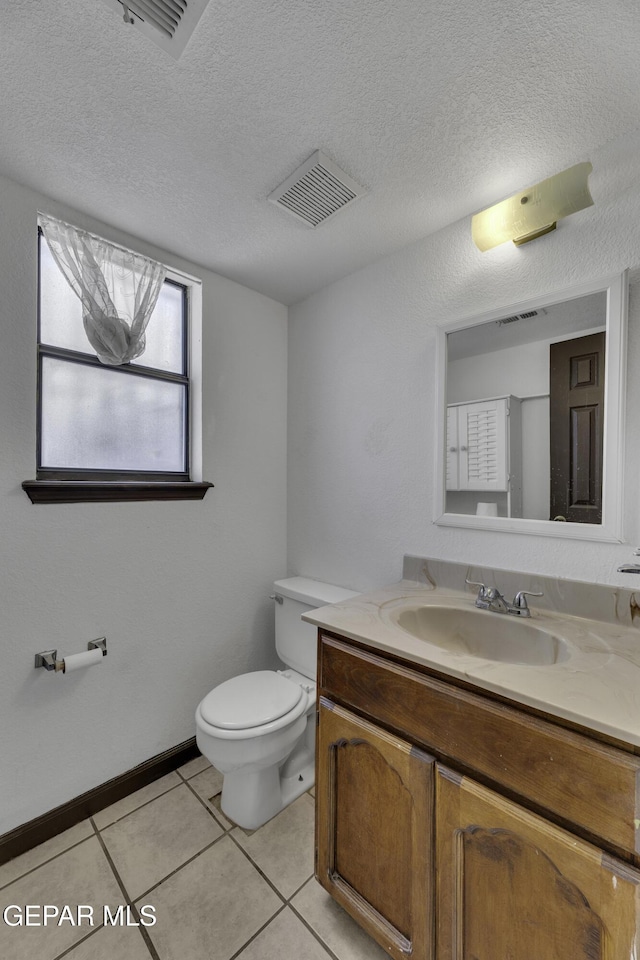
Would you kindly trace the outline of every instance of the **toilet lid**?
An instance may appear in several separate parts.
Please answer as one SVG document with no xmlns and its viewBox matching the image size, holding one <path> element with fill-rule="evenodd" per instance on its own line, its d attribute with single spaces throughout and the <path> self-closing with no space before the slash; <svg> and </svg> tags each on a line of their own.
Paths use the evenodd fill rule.
<svg viewBox="0 0 640 960">
<path fill-rule="evenodd" d="M 258 671 L 238 676 L 224 682 L 210 692 L 201 702 L 200 711 L 204 720 L 211 725 L 226 729 L 245 729 L 262 725 L 282 717 L 296 706 L 303 695 L 303 691 L 299 685 L 272 671 Z"/>
</svg>

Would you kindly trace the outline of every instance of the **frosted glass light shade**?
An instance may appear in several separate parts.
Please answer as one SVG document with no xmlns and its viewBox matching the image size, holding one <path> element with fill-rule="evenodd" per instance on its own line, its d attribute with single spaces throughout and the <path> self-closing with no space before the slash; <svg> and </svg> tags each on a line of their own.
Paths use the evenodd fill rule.
<svg viewBox="0 0 640 960">
<path fill-rule="evenodd" d="M 510 240 L 518 245 L 533 239 L 555 228 L 556 221 L 593 204 L 587 181 L 592 168 L 591 162 L 583 162 L 541 182 L 477 214 L 472 217 L 472 238 L 477 247 L 483 252 Z"/>
</svg>

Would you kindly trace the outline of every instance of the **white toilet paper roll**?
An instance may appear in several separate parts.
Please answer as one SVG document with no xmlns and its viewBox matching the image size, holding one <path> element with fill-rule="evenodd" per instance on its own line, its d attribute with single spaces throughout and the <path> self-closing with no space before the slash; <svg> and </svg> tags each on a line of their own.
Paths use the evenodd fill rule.
<svg viewBox="0 0 640 960">
<path fill-rule="evenodd" d="M 103 656 L 102 650 L 98 649 L 93 649 L 81 653 L 68 656 L 64 658 L 64 673 L 72 672 L 98 663 L 102 660 Z"/>
</svg>

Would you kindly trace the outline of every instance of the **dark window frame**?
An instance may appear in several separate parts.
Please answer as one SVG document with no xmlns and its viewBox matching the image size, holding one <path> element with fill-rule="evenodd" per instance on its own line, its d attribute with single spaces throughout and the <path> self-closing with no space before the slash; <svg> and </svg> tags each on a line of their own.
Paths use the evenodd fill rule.
<svg viewBox="0 0 640 960">
<path fill-rule="evenodd" d="M 37 408 L 36 433 L 36 481 L 24 481 L 22 486 L 33 502 L 77 502 L 103 500 L 182 499 L 202 499 L 211 483 L 190 481 L 191 386 L 189 364 L 189 290 L 187 285 L 168 277 L 163 281 L 182 290 L 182 373 L 177 373 L 138 364 L 134 362 L 107 368 L 120 375 L 144 377 L 158 381 L 178 383 L 185 388 L 184 418 L 184 469 L 180 471 L 131 471 L 100 469 L 85 469 L 44 466 L 41 458 L 42 436 L 42 374 L 43 360 L 48 357 L 90 367 L 105 369 L 95 355 L 41 342 L 41 245 L 44 239 L 42 231 L 38 226 L 37 277 Z"/>
</svg>

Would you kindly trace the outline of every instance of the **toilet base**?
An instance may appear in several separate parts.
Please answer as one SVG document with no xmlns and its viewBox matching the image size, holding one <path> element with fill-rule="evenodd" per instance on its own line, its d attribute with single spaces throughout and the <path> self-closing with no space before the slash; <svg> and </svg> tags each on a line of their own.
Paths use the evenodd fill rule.
<svg viewBox="0 0 640 960">
<path fill-rule="evenodd" d="M 247 772 L 240 770 L 224 775 L 221 803 L 222 812 L 232 821 L 245 829 L 254 830 L 264 824 L 314 785 L 315 777 L 314 759 L 311 760 L 290 777 L 282 776 L 281 770 L 277 766 L 257 771 Z"/>
<path fill-rule="evenodd" d="M 298 775 L 281 779 L 282 805 L 283 809 L 304 793 L 312 788 L 315 782 L 315 764 L 313 760 L 299 771 Z"/>
<path fill-rule="evenodd" d="M 315 710 L 311 709 L 306 718 L 304 729 L 288 756 L 282 761 L 260 769 L 242 767 L 224 773 L 221 801 L 222 812 L 232 821 L 245 829 L 255 830 L 273 817 L 314 785 L 315 779 Z"/>
</svg>

